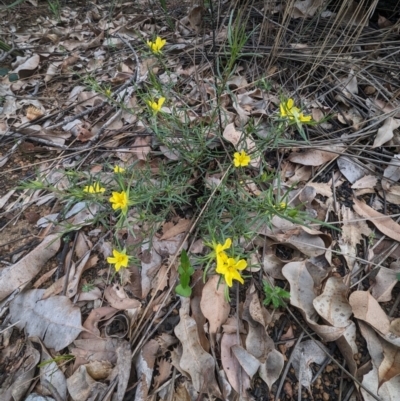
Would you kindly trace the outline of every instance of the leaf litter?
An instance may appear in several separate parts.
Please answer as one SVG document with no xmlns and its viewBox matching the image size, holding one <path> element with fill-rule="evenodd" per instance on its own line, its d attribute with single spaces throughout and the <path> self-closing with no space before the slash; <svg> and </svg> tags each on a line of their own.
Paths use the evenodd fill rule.
<svg viewBox="0 0 400 401">
<path fill-rule="evenodd" d="M 323 37 L 330 22 L 359 33 L 347 40 L 369 52 L 368 39 L 384 33 L 395 41 L 392 21 L 379 14 L 386 27 L 373 30 L 362 22 L 365 10 L 354 9 L 354 19 L 342 11 L 328 9 L 325 1 L 264 5 L 270 18 L 286 16 L 280 28 L 259 16 L 253 21 L 264 24 L 261 31 L 247 25 L 253 48 L 267 58 L 253 43 L 278 46 L 263 36 L 263 28 L 273 32 L 272 38 L 283 38 L 281 52 L 275 52 L 261 73 L 247 43 L 241 59 L 218 89 L 212 64 L 187 55 L 210 44 L 210 37 L 225 57 L 234 24 L 209 24 L 215 18 L 211 6 L 157 5 L 150 20 L 145 12 L 148 2 L 118 4 L 112 11 L 107 5 L 94 3 L 83 11 L 78 4 L 63 5 L 57 17 L 34 2 L 18 3 L 14 14 L 0 8 L 3 21 L 11 22 L 4 30 L 13 49 L 3 49 L 0 94 L 3 118 L 0 129 L 5 145 L 0 154 L 2 191 L 0 195 L 1 227 L 5 240 L 1 242 L 0 298 L 2 323 L 0 365 L 4 372 L 0 387 L 2 400 L 39 396 L 76 400 L 142 398 L 163 399 L 263 399 L 307 392 L 316 399 L 337 399 L 339 383 L 354 400 L 357 394 L 365 400 L 397 400 L 400 389 L 399 269 L 396 251 L 400 239 L 398 170 L 399 110 L 393 94 L 398 90 L 398 62 L 390 41 L 382 39 L 379 51 L 369 62 L 367 79 L 357 52 L 343 46 L 349 65 L 335 58 L 336 45 L 300 31 L 292 36 L 295 20 L 302 26 L 316 14 L 320 19 L 313 34 Z M 162 84 L 176 85 L 170 99 L 156 112 L 187 124 L 194 136 L 198 126 L 210 126 L 203 138 L 207 148 L 246 152 L 252 156 L 237 197 L 261 198 L 268 204 L 270 188 L 276 202 L 270 223 L 252 228 L 251 241 L 243 235 L 235 239 L 235 251 L 250 252 L 244 285 L 226 299 L 227 286 L 220 276 L 212 274 L 204 285 L 202 263 L 191 277 L 193 291 L 190 299 L 175 295 L 180 251 L 185 248 L 189 255 L 206 256 L 208 238 L 201 238 L 192 187 L 199 186 L 199 169 L 177 193 L 181 197 L 188 194 L 188 206 L 132 226 L 115 229 L 119 243 L 138 246 L 135 258 L 117 274 L 106 262 L 113 250 L 110 235 L 96 219 L 105 209 L 95 198 L 70 204 L 63 194 L 83 182 L 88 186 L 112 181 L 107 164 L 150 172 L 146 184 L 154 189 L 161 185 L 160 172 L 169 161 L 178 162 L 197 151 L 198 143 L 188 141 L 185 149 L 182 126 L 174 122 L 173 137 L 166 135 L 172 120 L 164 116 L 157 136 L 151 123 L 156 114 L 145 117 L 145 89 L 156 76 Z M 279 123 L 270 118 L 282 103 L 282 92 L 296 96 L 296 103 L 320 124 L 294 128 L 277 133 Z M 263 305 L 262 280 L 291 291 L 287 305 L 278 310 Z M 226 191 L 226 171 L 218 169 L 219 159 L 200 168 L 208 170 L 205 182 L 211 198 Z M 145 44 L 154 40 L 153 33 L 168 38 L 160 51 L 165 63 L 161 68 L 157 54 L 146 57 Z M 35 168 L 50 187 L 16 188 L 16 182 L 32 179 Z M 307 92 L 302 69 L 318 64 L 324 79 L 313 70 L 309 78 L 317 88 L 314 93 Z M 234 217 L 222 211 L 219 218 L 225 225 L 234 224 Z M 391 58 L 384 73 L 377 67 L 387 54 Z M 220 11 L 229 19 L 232 9 L 222 1 Z M 16 16 L 31 19 L 22 30 Z M 304 212 L 301 222 L 285 219 L 291 212 L 295 219 Z M 314 55 L 308 44 L 314 41 L 320 47 Z M 19 239 L 20 235 L 40 239 L 36 243 Z M 161 99 L 154 87 L 149 100 Z M 305 334 L 314 337 L 292 345 Z M 30 386 L 38 373 L 41 385 Z M 126 218 L 136 221 L 135 211 Z M 278 174 L 269 182 L 267 174 Z M 85 153 L 85 160 L 73 155 Z"/>
</svg>

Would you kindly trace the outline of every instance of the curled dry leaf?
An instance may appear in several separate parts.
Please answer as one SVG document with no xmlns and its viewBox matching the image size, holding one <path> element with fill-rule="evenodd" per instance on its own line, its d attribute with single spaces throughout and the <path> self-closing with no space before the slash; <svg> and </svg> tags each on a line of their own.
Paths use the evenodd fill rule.
<svg viewBox="0 0 400 401">
<path fill-rule="evenodd" d="M 220 391 L 217 384 L 215 376 L 215 362 L 213 357 L 202 349 L 199 338 L 195 320 L 189 316 L 190 299 L 181 297 L 180 320 L 174 331 L 181 343 L 183 348 L 183 352 L 179 364 L 181 369 L 189 374 L 192 380 L 192 383 L 197 392 L 211 394 L 217 397 L 221 397 Z"/>
<path fill-rule="evenodd" d="M 192 277 L 192 283 L 194 283 L 193 290 L 191 298 L 191 306 L 192 316 L 196 321 L 199 338 L 201 344 L 203 348 L 208 353 L 210 349 L 210 344 L 205 332 L 206 317 L 203 314 L 201 308 L 201 302 L 203 291 L 205 285 L 202 279 L 202 271 L 195 271 Z"/>
<path fill-rule="evenodd" d="M 356 326 L 354 322 L 350 321 L 350 324 L 346 328 L 345 332 L 343 334 L 336 342 L 337 345 L 345 359 L 348 365 L 349 372 L 354 376 L 356 376 L 357 370 L 357 365 L 355 357 L 358 353 L 358 348 L 356 342 L 357 331 Z"/>
<path fill-rule="evenodd" d="M 268 354 L 265 363 L 261 364 L 259 370 L 259 375 L 261 379 L 265 382 L 271 391 L 272 386 L 279 378 L 283 369 L 284 365 L 284 358 L 282 354 L 278 351 L 273 348 Z"/>
<path fill-rule="evenodd" d="M 71 347 L 71 354 L 75 356 L 75 360 L 73 370 L 74 371 L 80 366 L 86 364 L 91 361 L 108 361 L 112 364 L 115 364 L 117 360 L 116 351 L 120 340 L 111 338 L 99 339 L 91 338 L 93 339 L 81 339 L 73 341 L 75 347 Z"/>
<path fill-rule="evenodd" d="M 91 253 L 90 249 L 84 256 L 82 259 L 76 267 L 75 272 L 73 276 L 69 281 L 66 294 L 70 298 L 76 295 L 81 277 L 82 274 L 89 259 Z"/>
<path fill-rule="evenodd" d="M 14 265 L 9 266 L 1 270 L 0 275 L 0 300 L 4 299 L 16 289 L 33 279 L 38 274 L 45 263 L 56 254 L 60 246 L 60 237 L 56 234 L 48 236 L 34 249 Z"/>
<path fill-rule="evenodd" d="M 105 292 L 104 290 L 104 295 L 110 306 L 116 309 L 121 310 L 141 308 L 141 304 L 138 300 L 129 298 L 123 288 L 119 284 L 114 284 L 114 285 L 106 287 Z"/>
<path fill-rule="evenodd" d="M 261 306 L 254 284 L 249 287 L 247 291 L 246 298 L 243 308 L 243 320 L 247 321 L 248 325 L 248 332 L 245 343 L 247 351 L 260 361 L 262 363 L 264 363 L 270 350 L 274 348 L 272 339 L 267 335 L 265 327 L 268 322 L 269 318 L 267 310 Z"/>
<path fill-rule="evenodd" d="M 231 347 L 232 351 L 241 366 L 251 379 L 252 379 L 254 375 L 258 370 L 260 366 L 260 361 L 242 347 L 236 344 Z"/>
<path fill-rule="evenodd" d="M 44 114 L 41 110 L 33 106 L 31 106 L 27 108 L 26 112 L 26 116 L 29 121 L 32 121 L 39 118 L 43 116 Z"/>
<path fill-rule="evenodd" d="M 112 371 L 112 364 L 108 361 L 100 361 L 94 360 L 96 361 L 92 361 L 85 365 L 86 368 L 89 375 L 95 380 L 105 380 L 109 376 Z"/>
<path fill-rule="evenodd" d="M 73 401 L 78 401 L 87 400 L 91 394 L 95 394 L 99 392 L 100 389 L 104 391 L 107 389 L 107 386 L 103 383 L 95 381 L 89 374 L 85 366 L 80 366 L 67 380 L 67 385 L 69 394 Z"/>
<path fill-rule="evenodd" d="M 395 240 L 400 242 L 400 225 L 398 224 L 390 218 L 376 211 L 366 204 L 355 197 L 352 198 L 354 203 L 353 208 L 360 216 L 365 218 L 371 221 L 382 233 Z"/>
<path fill-rule="evenodd" d="M 400 125 L 400 119 L 396 119 L 392 117 L 387 117 L 389 118 L 386 118 L 382 126 L 378 129 L 372 148 L 380 147 L 381 146 L 392 139 L 394 135 L 393 130 L 398 128 Z"/>
<path fill-rule="evenodd" d="M 162 261 L 161 257 L 154 248 L 149 249 L 149 242 L 143 242 L 142 249 L 141 276 L 142 298 L 146 297 L 150 291 L 152 287 L 152 281 L 157 272 L 161 265 Z"/>
<path fill-rule="evenodd" d="M 389 343 L 376 334 L 372 328 L 362 322 L 358 322 L 362 336 L 365 338 L 372 363 L 373 368 L 368 374 L 364 376 L 363 384 L 375 394 L 381 397 L 382 400 L 388 400 L 393 401 L 397 400 L 400 389 L 400 355 L 399 348 Z M 364 391 L 362 391 L 364 398 L 369 401 L 373 399 Z M 397 393 L 393 392 L 397 389 Z M 392 397 L 396 394 L 396 398 Z"/>
<path fill-rule="evenodd" d="M 347 299 L 348 287 L 343 282 L 343 278 L 331 277 L 326 282 L 323 293 L 313 300 L 313 304 L 319 315 L 333 326 L 338 327 L 345 327 L 349 325 L 349 320 L 352 314 L 352 309 Z"/>
<path fill-rule="evenodd" d="M 241 384 L 243 392 L 244 390 L 250 387 L 250 379 L 248 375 L 242 370 L 240 365 L 238 361 L 234 355 L 232 351 L 232 347 L 238 344 L 238 339 L 236 333 L 232 334 L 224 333 L 221 340 L 221 360 L 222 366 L 229 382 L 233 389 L 240 395 Z"/>
<path fill-rule="evenodd" d="M 391 301 L 392 297 L 392 291 L 395 286 L 398 282 L 398 275 L 400 272 L 400 265 L 396 263 L 392 263 L 389 268 L 381 266 L 378 273 L 375 278 L 375 283 L 372 287 L 372 296 L 379 302 L 387 302 Z"/>
<path fill-rule="evenodd" d="M 367 291 L 355 291 L 350 295 L 349 302 L 352 308 L 354 315 L 356 318 L 364 321 L 372 326 L 376 330 L 384 335 L 389 333 L 390 329 L 390 323 L 389 319 L 384 311 L 379 304 L 371 294 Z"/>
<path fill-rule="evenodd" d="M 10 311 L 11 323 L 15 323 L 20 330 L 24 328 L 28 336 L 36 336 L 41 339 L 47 348 L 54 348 L 57 352 L 69 345 L 79 335 L 82 330 L 81 321 L 81 313 L 79 308 L 74 306 L 68 298 L 64 296 L 54 296 L 48 299 L 41 300 L 45 290 L 40 289 L 36 290 L 31 290 L 20 294 L 10 303 Z"/>
<path fill-rule="evenodd" d="M 41 355 L 40 380 L 42 387 L 46 381 L 52 383 L 57 390 L 62 399 L 66 399 L 67 395 L 67 386 L 66 379 L 64 374 L 58 366 L 53 357 L 38 337 L 32 337 L 31 341 L 39 344 L 41 348 Z M 51 395 L 51 392 L 45 392 L 44 395 Z M 43 387 L 45 390 L 46 386 Z"/>
<path fill-rule="evenodd" d="M 118 339 L 118 345 L 116 351 L 117 360 L 116 365 L 108 380 L 112 382 L 114 378 L 118 380 L 117 390 L 117 394 L 116 401 L 122 401 L 124 397 L 128 384 L 130 376 L 132 363 L 132 356 L 130 344 L 127 340 Z M 155 342 L 155 340 L 150 340 Z"/>
<path fill-rule="evenodd" d="M 110 307 L 101 307 L 92 310 L 82 326 L 88 331 L 83 331 L 81 335 L 81 339 L 95 339 L 100 337 L 100 332 L 97 326 L 100 321 L 104 321 L 109 319 L 115 315 L 118 311 L 117 309 Z"/>
<path fill-rule="evenodd" d="M 200 304 L 201 310 L 204 316 L 209 322 L 209 330 L 210 334 L 216 334 L 227 319 L 230 311 L 230 305 L 225 298 L 225 290 L 226 284 L 222 282 L 220 284 L 220 275 L 215 275 L 209 278 L 203 289 Z"/>
<path fill-rule="evenodd" d="M 326 347 L 320 342 L 316 340 L 308 340 L 301 343 L 293 350 L 292 359 L 292 363 L 296 376 L 299 380 L 302 386 L 310 389 L 313 374 L 309 364 L 314 363 L 321 365 L 324 361 L 326 359 L 326 355 L 329 353 Z"/>
<path fill-rule="evenodd" d="M 312 277 L 307 269 L 305 260 L 300 262 L 290 262 L 283 267 L 282 273 L 289 282 L 290 286 L 290 304 L 300 309 L 300 311 L 310 327 L 325 341 L 335 341 L 344 333 L 345 328 L 317 324 L 318 314 L 313 305 L 313 301 L 317 297 L 314 288 L 314 282 Z"/>
</svg>

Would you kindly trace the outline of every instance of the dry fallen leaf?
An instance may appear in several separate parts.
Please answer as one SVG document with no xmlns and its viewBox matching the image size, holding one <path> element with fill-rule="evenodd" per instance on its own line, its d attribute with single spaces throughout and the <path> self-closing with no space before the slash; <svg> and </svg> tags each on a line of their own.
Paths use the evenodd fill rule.
<svg viewBox="0 0 400 401">
<path fill-rule="evenodd" d="M 284 358 L 282 354 L 273 348 L 268 354 L 265 363 L 261 364 L 259 370 L 259 375 L 262 380 L 266 383 L 269 389 L 271 389 L 273 384 L 278 380 L 281 375 L 284 365 Z"/>
<path fill-rule="evenodd" d="M 2 300 L 10 294 L 16 289 L 33 279 L 40 271 L 40 270 L 48 260 L 56 254 L 60 246 L 60 240 L 59 235 L 53 234 L 48 236 L 34 249 L 14 265 L 8 266 L 0 271 L 0 300 Z"/>
<path fill-rule="evenodd" d="M 203 349 L 200 342 L 195 320 L 189 316 L 190 300 L 187 298 L 181 298 L 181 307 L 179 312 L 180 318 L 180 322 L 175 328 L 174 332 L 182 344 L 183 350 L 182 356 L 179 363 L 181 369 L 189 374 L 192 380 L 193 385 L 197 392 L 202 393 L 211 394 L 217 397 L 221 397 L 220 391 L 215 376 L 215 359 Z"/>
<path fill-rule="evenodd" d="M 324 361 L 326 359 L 326 355 L 329 353 L 327 348 L 320 342 L 316 340 L 308 340 L 301 343 L 293 350 L 292 359 L 292 363 L 296 377 L 300 380 L 301 385 L 309 389 L 311 385 L 312 381 L 313 373 L 310 367 L 310 363 L 315 363 L 321 365 Z"/>
<path fill-rule="evenodd" d="M 400 119 L 396 119 L 392 117 L 388 117 L 384 122 L 382 126 L 378 129 L 372 148 L 380 147 L 381 146 L 392 139 L 394 134 L 393 135 L 393 130 L 399 127 L 400 125 Z"/>
<path fill-rule="evenodd" d="M 378 212 L 363 202 L 359 200 L 355 197 L 352 198 L 354 203 L 353 208 L 361 217 L 365 218 L 373 223 L 382 233 L 395 240 L 399 242 L 400 240 L 400 225 L 398 224 L 390 218 Z"/>
<path fill-rule="evenodd" d="M 11 323 L 15 323 L 19 329 L 25 328 L 27 336 L 36 336 L 41 339 L 47 348 L 53 348 L 58 351 L 66 347 L 73 342 L 82 330 L 81 321 L 81 312 L 79 308 L 73 305 L 67 297 L 63 296 L 54 296 L 48 299 L 42 300 L 42 296 L 46 290 L 40 289 L 23 292 L 19 295 L 10 303 L 10 311 Z"/>
<path fill-rule="evenodd" d="M 355 317 L 368 323 L 376 330 L 384 335 L 390 332 L 390 323 L 389 319 L 384 311 L 379 304 L 368 291 L 355 291 L 350 295 L 349 302 L 352 308 Z"/>
<path fill-rule="evenodd" d="M 225 298 L 225 290 L 226 284 L 222 282 L 219 283 L 220 279 L 219 275 L 214 275 L 208 279 L 203 289 L 200 304 L 201 310 L 204 316 L 209 322 L 209 330 L 210 334 L 216 334 L 227 319 L 230 311 L 230 305 Z"/>
<path fill-rule="evenodd" d="M 290 286 L 290 303 L 299 309 L 309 325 L 318 335 L 326 341 L 335 341 L 344 333 L 345 328 L 317 324 L 318 314 L 313 305 L 313 302 L 316 296 L 313 279 L 306 267 L 306 261 L 300 262 L 290 262 L 283 267 L 282 272 L 285 277 L 289 282 Z"/>
<path fill-rule="evenodd" d="M 331 277 L 326 281 L 323 293 L 313 300 L 313 304 L 316 310 L 321 317 L 335 327 L 345 327 L 349 325 L 349 320 L 352 314 L 352 309 L 347 300 L 348 287 L 344 284 L 342 278 L 335 277 Z"/>
<path fill-rule="evenodd" d="M 294 163 L 296 163 L 307 166 L 319 166 L 332 160 L 336 159 L 344 150 L 344 148 L 339 146 L 331 146 L 329 147 L 324 147 L 320 149 L 308 149 L 303 152 L 294 152 L 289 155 L 289 160 Z"/>
<path fill-rule="evenodd" d="M 238 345 L 238 339 L 236 333 L 232 334 L 224 333 L 221 340 L 221 363 L 227 378 L 230 384 L 235 391 L 240 395 L 241 384 L 243 389 L 250 388 L 250 379 L 248 375 L 242 370 L 238 361 L 231 350 L 233 346 Z"/>
<path fill-rule="evenodd" d="M 106 287 L 104 292 L 104 296 L 110 305 L 112 307 L 119 310 L 133 309 L 140 308 L 142 304 L 138 300 L 130 298 L 128 296 L 124 290 L 124 288 L 117 284 Z"/>
</svg>

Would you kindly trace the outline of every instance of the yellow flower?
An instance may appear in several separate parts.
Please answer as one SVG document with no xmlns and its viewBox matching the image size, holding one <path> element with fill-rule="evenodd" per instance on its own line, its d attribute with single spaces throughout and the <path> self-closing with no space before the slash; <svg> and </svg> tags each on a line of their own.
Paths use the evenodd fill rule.
<svg viewBox="0 0 400 401">
<path fill-rule="evenodd" d="M 147 103 L 153 111 L 155 113 L 159 112 L 161 110 L 162 106 L 165 101 L 165 97 L 160 97 L 158 101 L 159 102 L 149 100 Z"/>
<path fill-rule="evenodd" d="M 154 42 L 150 41 L 147 41 L 147 44 L 153 53 L 157 54 L 161 53 L 161 49 L 163 48 L 166 43 L 166 40 L 164 39 L 160 39 L 162 38 L 158 36 Z"/>
<path fill-rule="evenodd" d="M 116 174 L 119 173 L 123 173 L 125 172 L 125 168 L 119 167 L 121 166 L 116 165 L 113 170 L 115 174 L 116 172 Z"/>
<path fill-rule="evenodd" d="M 99 183 L 95 183 L 94 185 L 86 186 L 84 187 L 83 191 L 89 193 L 93 194 L 97 193 L 101 193 L 105 192 L 106 189 L 102 187 L 101 187 Z"/>
<path fill-rule="evenodd" d="M 239 153 L 240 152 L 235 152 L 234 154 L 234 158 L 233 162 L 235 167 L 245 167 L 250 163 L 251 159 L 249 155 L 243 150 Z"/>
<path fill-rule="evenodd" d="M 109 257 L 107 258 L 107 262 L 115 265 L 114 267 L 117 272 L 119 271 L 121 267 L 126 268 L 128 265 L 129 261 L 129 257 L 130 256 L 126 255 L 126 249 L 121 252 L 118 252 L 120 251 L 114 249 L 113 252 L 113 257 Z"/>
<path fill-rule="evenodd" d="M 294 106 L 294 100 L 290 97 L 285 104 L 285 102 L 281 102 L 280 105 L 280 113 L 281 117 L 286 117 L 290 120 L 292 121 L 307 122 L 311 121 L 312 117 L 310 116 L 306 116 L 302 113 L 298 107 Z"/>
<path fill-rule="evenodd" d="M 245 259 L 237 260 L 233 258 L 229 258 L 224 252 L 220 257 L 220 262 L 217 261 L 217 265 L 216 272 L 224 276 L 225 281 L 229 288 L 233 286 L 233 280 L 237 280 L 243 285 L 244 281 L 239 271 L 243 270 L 247 267 L 247 263 Z"/>
<path fill-rule="evenodd" d="M 286 210 L 287 206 L 287 203 L 285 202 L 281 202 L 278 204 L 272 206 L 278 211 L 282 211 Z"/>
<path fill-rule="evenodd" d="M 121 209 L 123 213 L 127 212 L 129 202 L 128 198 L 128 194 L 125 190 L 121 192 L 112 192 L 112 196 L 109 199 L 112 205 L 112 208 L 115 210 Z"/>
<path fill-rule="evenodd" d="M 110 88 L 106 88 L 104 92 L 104 93 L 106 97 L 110 97 L 112 94 L 112 90 Z"/>
<path fill-rule="evenodd" d="M 214 243 L 213 245 L 216 256 L 217 256 L 221 253 L 227 249 L 228 249 L 231 247 L 232 241 L 229 237 L 225 242 L 224 244 Z"/>
</svg>

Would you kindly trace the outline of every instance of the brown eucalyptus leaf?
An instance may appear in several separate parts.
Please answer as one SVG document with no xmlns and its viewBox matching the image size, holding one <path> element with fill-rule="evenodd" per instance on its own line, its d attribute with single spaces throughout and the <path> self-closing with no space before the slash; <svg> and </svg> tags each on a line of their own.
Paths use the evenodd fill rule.
<svg viewBox="0 0 400 401">
<path fill-rule="evenodd" d="M 265 382 L 271 391 L 272 386 L 279 378 L 283 369 L 284 365 L 284 358 L 282 354 L 278 351 L 273 348 L 268 354 L 265 363 L 261 364 L 259 370 L 259 375 L 261 379 Z"/>
<path fill-rule="evenodd" d="M 362 322 L 359 322 L 360 331 L 366 342 L 373 366 L 373 370 L 368 373 L 365 377 L 369 377 L 370 381 L 366 383 L 363 381 L 367 388 L 375 388 L 375 392 L 386 401 L 387 400 L 397 400 L 397 398 L 391 398 L 387 395 L 392 392 L 390 387 L 398 388 L 400 391 L 400 360 L 399 347 L 387 342 L 380 336 L 368 325 Z"/>
<path fill-rule="evenodd" d="M 70 280 L 68 284 L 66 295 L 70 298 L 74 296 L 75 296 L 78 291 L 80 279 L 83 272 L 85 268 L 86 264 L 89 259 L 91 253 L 90 249 L 84 256 L 76 267 L 75 272 L 73 276 Z"/>
<path fill-rule="evenodd" d="M 313 301 L 317 297 L 314 288 L 314 282 L 306 266 L 306 261 L 302 261 L 300 262 L 290 262 L 283 267 L 282 272 L 285 277 L 289 282 L 290 286 L 290 304 L 300 309 L 300 311 L 310 327 L 325 341 L 334 341 L 340 337 L 346 329 L 342 327 L 337 328 L 332 326 L 317 324 L 318 314 L 313 305 Z"/>
<path fill-rule="evenodd" d="M 122 401 L 125 395 L 126 390 L 128 386 L 128 383 L 131 372 L 132 360 L 132 353 L 130 344 L 125 340 L 120 340 L 117 349 L 117 363 L 109 379 L 112 381 L 115 376 L 119 377 L 118 378 L 117 393 L 117 401 Z M 156 353 L 158 350 L 158 346 L 157 341 L 153 340 L 149 340 L 157 344 Z M 147 349 L 145 350 L 146 345 L 142 349 L 142 351 L 147 351 Z M 148 363 L 147 368 L 149 369 L 151 363 Z M 138 376 L 140 376 L 139 371 L 137 368 Z M 154 361 L 153 364 L 154 367 Z"/>
<path fill-rule="evenodd" d="M 324 147 L 321 149 L 308 149 L 303 152 L 294 152 L 289 155 L 289 160 L 293 163 L 297 163 L 302 165 L 311 166 L 319 166 L 332 160 L 336 159 L 344 150 L 344 148 L 339 146 L 332 146 L 328 147 Z"/>
<path fill-rule="evenodd" d="M 356 318 L 364 321 L 372 326 L 376 330 L 384 335 L 389 333 L 390 329 L 390 322 L 388 317 L 377 301 L 375 299 L 368 291 L 355 291 L 350 295 L 349 302 L 352 308 L 354 315 Z"/>
<path fill-rule="evenodd" d="M 46 381 L 50 382 L 56 387 L 58 392 L 62 399 L 66 399 L 67 395 L 67 385 L 65 376 L 61 369 L 59 368 L 52 355 L 38 337 L 30 337 L 31 341 L 40 345 L 41 351 L 41 357 L 40 361 L 42 366 L 40 368 L 40 381 L 43 386 Z M 51 395 L 50 391 L 45 391 L 46 387 L 44 386 L 44 395 Z"/>
<path fill-rule="evenodd" d="M 95 394 L 101 390 L 106 390 L 107 388 L 106 384 L 102 383 L 96 381 L 89 375 L 85 366 L 80 366 L 67 380 L 67 385 L 69 394 L 73 401 L 86 401 L 91 394 Z"/>
<path fill-rule="evenodd" d="M 95 380 L 104 380 L 108 378 L 112 371 L 112 364 L 108 361 L 100 361 L 94 360 L 83 366 L 87 367 L 86 368 L 89 375 Z"/>
<path fill-rule="evenodd" d="M 41 339 L 47 348 L 53 348 L 58 351 L 66 347 L 73 342 L 82 330 L 81 321 L 81 312 L 79 308 L 73 305 L 67 297 L 63 296 L 54 296 L 48 299 L 42 300 L 42 296 L 46 290 L 40 289 L 23 292 L 19 295 L 10 303 L 10 310 L 11 324 L 15 323 L 19 329 L 25 328 L 26 336 L 36 336 Z"/>
<path fill-rule="evenodd" d="M 59 235 L 53 234 L 48 236 L 35 248 L 15 264 L 3 268 L 0 272 L 0 301 L 9 295 L 19 287 L 33 279 L 40 271 L 46 262 L 57 253 L 60 246 L 60 240 Z"/>
<path fill-rule="evenodd" d="M 208 353 L 210 349 L 210 344 L 208 339 L 206 335 L 204 327 L 206 323 L 206 319 L 202 312 L 201 307 L 201 302 L 203 290 L 205 285 L 202 279 L 203 271 L 195 271 L 191 279 L 194 284 L 191 299 L 191 305 L 192 316 L 196 321 L 200 342 L 203 348 Z"/>
<path fill-rule="evenodd" d="M 372 296 L 379 302 L 387 302 L 391 301 L 392 297 L 392 291 L 398 282 L 398 275 L 400 272 L 400 266 L 396 263 L 392 263 L 389 268 L 381 266 L 375 278 L 375 282 L 372 287 Z"/>
<path fill-rule="evenodd" d="M 197 392 L 211 394 L 217 397 L 221 397 L 220 391 L 217 384 L 215 376 L 215 362 L 213 357 L 202 349 L 199 338 L 195 320 L 189 316 L 190 299 L 186 298 L 181 298 L 181 307 L 179 312 L 180 316 L 180 322 L 175 328 L 174 332 L 182 344 L 183 350 L 182 356 L 179 363 L 182 370 L 188 373 L 192 380 L 193 385 Z"/>
<path fill-rule="evenodd" d="M 322 294 L 317 297 L 313 300 L 313 306 L 321 317 L 335 327 L 347 327 L 349 324 L 349 320 L 352 314 L 352 309 L 347 299 L 347 293 L 349 289 L 343 282 L 343 278 L 331 277 L 326 282 L 325 287 Z"/>
<path fill-rule="evenodd" d="M 384 121 L 383 125 L 379 128 L 373 144 L 372 147 L 373 148 L 379 147 L 386 143 L 392 139 L 394 135 L 393 130 L 398 128 L 400 125 L 400 119 L 396 119 L 392 117 L 387 117 Z"/>
<path fill-rule="evenodd" d="M 296 377 L 300 380 L 301 385 L 309 389 L 312 381 L 313 373 L 310 367 L 310 363 L 315 363 L 321 365 L 324 361 L 328 352 L 327 348 L 320 342 L 316 340 L 307 340 L 297 345 L 293 351 L 292 358 L 292 365 L 294 369 Z"/>
<path fill-rule="evenodd" d="M 361 216 L 371 221 L 382 233 L 395 240 L 400 242 L 400 225 L 390 218 L 381 213 L 376 211 L 366 204 L 355 197 L 352 198 L 354 203 L 353 207 L 356 212 Z"/>
<path fill-rule="evenodd" d="M 230 305 L 225 298 L 225 290 L 226 284 L 222 280 L 219 284 L 220 279 L 219 275 L 214 275 L 209 278 L 203 289 L 200 304 L 201 310 L 204 316 L 209 322 L 209 330 L 210 334 L 216 334 L 227 319 L 230 311 Z"/>
<path fill-rule="evenodd" d="M 221 340 L 221 360 L 222 366 L 229 382 L 233 389 L 240 395 L 240 384 L 242 384 L 242 388 L 246 389 L 250 387 L 250 379 L 248 375 L 243 371 L 238 361 L 234 355 L 232 351 L 232 346 L 238 345 L 238 341 L 236 333 L 232 334 L 224 333 Z"/>
<path fill-rule="evenodd" d="M 146 297 L 150 291 L 152 287 L 152 281 L 157 272 L 161 266 L 162 260 L 161 256 L 158 254 L 154 248 L 149 249 L 149 243 L 143 243 L 142 250 L 141 275 L 142 298 Z"/>
<path fill-rule="evenodd" d="M 141 303 L 135 299 L 129 298 L 125 291 L 123 287 L 117 284 L 111 286 L 107 286 L 104 292 L 104 296 L 110 305 L 112 307 L 119 310 L 134 309 L 141 307 Z"/>
<path fill-rule="evenodd" d="M 91 361 L 108 361 L 112 364 L 115 364 L 117 360 L 116 351 L 120 341 L 119 339 L 111 338 L 100 339 L 96 338 L 92 338 L 90 339 L 79 339 L 74 341 L 74 347 L 71 347 L 71 354 L 75 355 L 75 360 L 73 370 L 74 371 L 80 366 L 86 364 Z"/>
<path fill-rule="evenodd" d="M 245 340 L 246 350 L 263 364 L 267 357 L 268 351 L 274 347 L 273 343 L 270 337 L 267 335 L 265 327 L 266 323 L 254 284 L 252 284 L 247 291 L 246 298 L 243 308 L 243 320 L 247 321 L 248 325 L 248 333 Z"/>
<path fill-rule="evenodd" d="M 160 239 L 161 240 L 167 240 L 172 238 L 179 234 L 186 232 L 189 228 L 191 224 L 191 220 L 187 219 L 179 219 L 178 223 L 170 228 L 164 232 Z"/>
<path fill-rule="evenodd" d="M 349 325 L 347 326 L 345 331 L 341 337 L 335 341 L 336 343 L 346 361 L 348 365 L 349 372 L 354 376 L 356 376 L 357 370 L 357 365 L 355 357 L 358 353 L 358 348 L 356 343 L 356 339 L 357 331 L 355 323 L 351 321 Z"/>
<path fill-rule="evenodd" d="M 104 321 L 109 319 L 115 315 L 119 311 L 117 309 L 110 307 L 101 307 L 92 310 L 87 318 L 83 324 L 83 327 L 88 331 L 83 331 L 81 335 L 81 339 L 95 339 L 100 337 L 100 332 L 98 328 L 99 321 Z"/>
<path fill-rule="evenodd" d="M 236 344 L 231 347 L 232 351 L 241 366 L 251 379 L 252 379 L 254 375 L 258 370 L 260 366 L 260 361 L 248 352 L 242 347 Z"/>
</svg>

